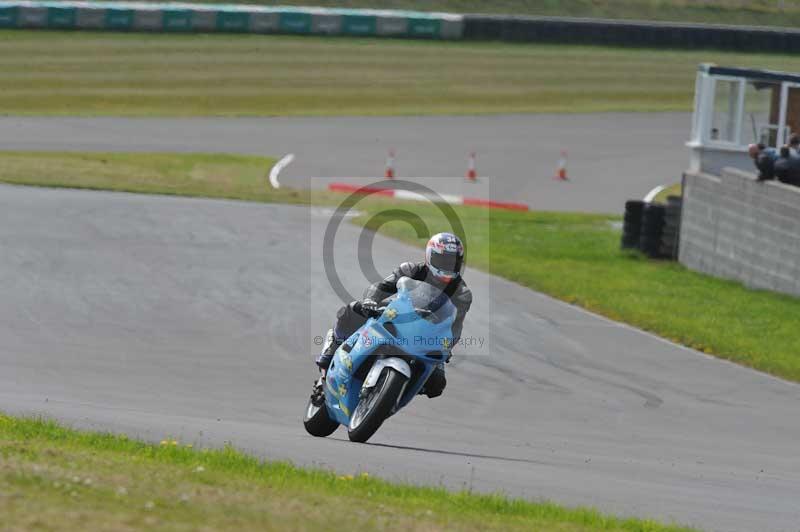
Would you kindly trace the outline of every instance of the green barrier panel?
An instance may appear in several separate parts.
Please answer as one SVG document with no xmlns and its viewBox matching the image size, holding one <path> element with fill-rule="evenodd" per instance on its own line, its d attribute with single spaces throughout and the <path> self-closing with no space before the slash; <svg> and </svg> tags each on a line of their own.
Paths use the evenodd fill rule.
<svg viewBox="0 0 800 532">
<path fill-rule="evenodd" d="M 162 26 L 164 31 L 174 31 L 178 32 L 183 31 L 190 31 L 192 28 L 192 12 L 188 10 L 163 10 Z"/>
<path fill-rule="evenodd" d="M 342 33 L 346 35 L 375 35 L 377 23 L 375 16 L 363 15 L 346 15 L 343 17 L 342 28 Z"/>
<path fill-rule="evenodd" d="M 381 36 L 404 37 L 408 34 L 408 18 L 392 16 L 379 16 L 377 20 L 376 33 Z"/>
<path fill-rule="evenodd" d="M 342 16 L 338 15 L 326 13 L 315 14 L 312 15 L 312 26 L 311 30 L 313 34 L 334 35 L 340 35 L 342 32 Z"/>
<path fill-rule="evenodd" d="M 47 28 L 72 28 L 75 26 L 76 14 L 76 8 L 72 7 L 49 7 L 47 11 Z"/>
<path fill-rule="evenodd" d="M 216 29 L 219 31 L 230 31 L 243 32 L 248 31 L 250 22 L 250 14 L 246 12 L 227 12 L 223 11 L 217 13 L 216 24 Z"/>
<path fill-rule="evenodd" d="M 292 12 L 285 12 L 280 13 L 279 24 L 280 31 L 291 33 L 310 33 L 312 25 L 312 17 L 310 13 Z"/>
<path fill-rule="evenodd" d="M 191 24 L 193 32 L 206 32 L 217 31 L 217 12 L 209 10 L 197 10 L 193 12 Z"/>
<path fill-rule="evenodd" d="M 250 28 L 247 30 L 252 33 L 274 33 L 279 31 L 279 17 L 278 13 L 270 12 L 272 13 L 263 13 L 255 12 L 250 15 Z"/>
<path fill-rule="evenodd" d="M 18 8 L 15 6 L 11 7 L 4 7 L 0 8 L 0 28 L 15 28 L 17 25 L 17 18 Z"/>
<path fill-rule="evenodd" d="M 76 24 L 77 29 L 106 29 L 105 16 L 105 9 L 96 7 L 86 7 L 80 6 L 77 11 Z"/>
<path fill-rule="evenodd" d="M 106 10 L 105 23 L 107 29 L 124 30 L 128 30 L 132 28 L 134 19 L 134 11 L 129 9 L 116 9 L 110 8 Z"/>
<path fill-rule="evenodd" d="M 437 19 L 421 18 L 408 18 L 408 35 L 412 37 L 438 38 L 440 35 L 441 21 Z"/>
<path fill-rule="evenodd" d="M 235 32 L 309 34 L 339 34 L 353 36 L 373 36 L 377 35 L 418 38 L 461 38 L 463 26 L 462 19 L 455 17 L 441 19 L 435 14 L 406 11 L 391 11 L 383 13 L 368 10 L 342 9 L 267 8 L 256 6 L 242 8 L 230 5 L 200 4 L 145 4 L 102 2 L 46 2 L 30 1 L 22 2 L 0 0 L 0 28 L 31 27 L 42 27 L 70 29 L 96 29 L 167 32 Z"/>
</svg>

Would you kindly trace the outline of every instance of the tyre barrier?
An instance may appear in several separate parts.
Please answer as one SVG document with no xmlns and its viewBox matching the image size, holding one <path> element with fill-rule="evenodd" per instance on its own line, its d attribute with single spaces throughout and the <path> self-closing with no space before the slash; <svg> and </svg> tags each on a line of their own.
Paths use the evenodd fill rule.
<svg viewBox="0 0 800 532">
<path fill-rule="evenodd" d="M 621 243 L 621 249 L 639 249 L 650 258 L 667 259 L 677 259 L 682 203 L 682 199 L 678 196 L 669 196 L 666 205 L 646 202 L 641 200 L 630 200 L 626 202 Z"/>
<path fill-rule="evenodd" d="M 651 258 L 661 258 L 661 239 L 664 225 L 665 211 L 665 207 L 658 204 L 650 203 L 645 205 L 642 216 L 642 220 L 640 238 L 640 250 Z"/>
<path fill-rule="evenodd" d="M 228 5 L 173 3 L 50 1 L 0 1 L 0 29 L 40 29 L 169 32 L 200 32 L 284 34 L 342 35 L 362 37 L 375 36 L 440 39 L 460 39 L 463 34 L 463 17 L 457 14 L 402 11 L 338 9 L 247 5 Z"/>
<path fill-rule="evenodd" d="M 790 52 L 800 51 L 800 31 L 790 28 L 777 28 L 681 23 L 609 20 L 585 18 L 464 15 L 464 39 L 607 45 L 678 48 L 709 48 L 734 50 Z"/>
<path fill-rule="evenodd" d="M 625 205 L 625 210 L 623 226 L 623 230 L 621 244 L 622 249 L 639 249 L 642 218 L 643 211 L 645 206 L 645 202 L 640 200 L 628 200 Z"/>
<path fill-rule="evenodd" d="M 679 245 L 680 222 L 682 207 L 682 198 L 679 196 L 669 196 L 665 207 L 664 222 L 661 238 L 660 255 L 664 258 L 668 258 L 673 260 L 677 260 Z"/>
</svg>

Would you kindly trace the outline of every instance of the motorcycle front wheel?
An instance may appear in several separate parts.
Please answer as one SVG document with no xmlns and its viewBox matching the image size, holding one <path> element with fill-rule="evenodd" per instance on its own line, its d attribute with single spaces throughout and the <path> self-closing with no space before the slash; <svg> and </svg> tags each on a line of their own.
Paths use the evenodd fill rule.
<svg viewBox="0 0 800 532">
<path fill-rule="evenodd" d="M 314 405 L 313 401 L 310 399 L 307 405 L 303 421 L 305 429 L 313 436 L 320 437 L 326 437 L 335 432 L 339 425 L 339 423 L 330 419 L 326 407 L 324 403 L 319 406 Z"/>
<path fill-rule="evenodd" d="M 390 368 L 385 368 L 378 381 L 368 394 L 361 398 L 352 415 L 348 428 L 348 438 L 354 442 L 366 442 L 378 429 L 391 414 L 400 397 L 407 379 L 404 375 Z"/>
</svg>

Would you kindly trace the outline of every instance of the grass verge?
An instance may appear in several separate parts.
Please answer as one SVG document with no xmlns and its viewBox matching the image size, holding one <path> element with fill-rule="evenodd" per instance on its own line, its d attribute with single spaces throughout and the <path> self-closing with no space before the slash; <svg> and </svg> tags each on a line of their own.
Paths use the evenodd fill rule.
<svg viewBox="0 0 800 532">
<path fill-rule="evenodd" d="M 800 315 L 800 299 L 764 291 L 747 290 L 742 285 L 689 271 L 677 263 L 647 260 L 639 254 L 619 251 L 620 232 L 610 224 L 619 216 L 558 213 L 492 211 L 478 208 L 455 207 L 466 231 L 470 264 L 619 321 L 626 322 L 682 344 L 800 383 L 800 333 L 790 316 Z M 222 155 L 126 154 L 0 153 L 0 181 L 55 186 L 70 186 L 268 201 L 331 203 L 339 198 L 321 192 L 269 191 L 264 176 L 270 158 Z M 372 224 L 386 234 L 417 245 L 424 244 L 403 219 L 384 224 L 387 201 L 360 202 L 358 208 L 366 214 L 356 222 Z M 417 215 L 434 231 L 451 229 L 437 208 L 405 201 L 401 212 L 407 218 Z"/>
<path fill-rule="evenodd" d="M 244 35 L 190 35 L 23 31 L 0 31 L 0 108 L 3 114 L 30 115 L 194 116 L 345 115 L 396 115 L 632 111 L 691 111 L 695 73 L 699 62 L 794 71 L 800 70 L 798 55 L 765 55 L 683 50 L 679 51 L 581 46 Z"/>
<path fill-rule="evenodd" d="M 156 446 L 121 436 L 72 430 L 51 421 L 13 418 L 0 414 L 0 510 L 6 530 L 166 529 L 171 530 L 323 530 L 331 529 L 330 511 L 344 511 L 339 520 L 347 520 L 349 528 L 357 530 L 498 530 L 586 532 L 597 531 L 680 532 L 688 529 L 647 521 L 609 517 L 590 509 L 569 509 L 549 503 L 532 503 L 496 495 L 479 495 L 390 483 L 364 475 L 340 476 L 326 471 L 297 468 L 287 463 L 262 461 L 229 448 L 218 450 L 197 450 L 169 438 Z"/>
<path fill-rule="evenodd" d="M 234 199 L 269 202 L 308 203 L 310 193 L 287 189 L 275 190 L 268 185 L 268 173 L 275 162 L 273 158 L 253 156 L 224 154 L 132 153 L 32 152 L 10 152 L 0 152 L 0 181 L 12 184 L 88 189 Z"/>
</svg>

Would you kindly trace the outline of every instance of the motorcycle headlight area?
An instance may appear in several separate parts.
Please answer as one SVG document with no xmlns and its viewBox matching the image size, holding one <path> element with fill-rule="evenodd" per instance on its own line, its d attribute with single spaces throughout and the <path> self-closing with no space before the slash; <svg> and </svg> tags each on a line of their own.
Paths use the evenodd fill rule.
<svg viewBox="0 0 800 532">
<path fill-rule="evenodd" d="M 366 329 L 362 332 L 358 339 L 359 344 L 364 347 L 373 347 L 383 345 L 394 345 L 398 341 L 381 327 L 373 325 L 373 326 Z"/>
</svg>

